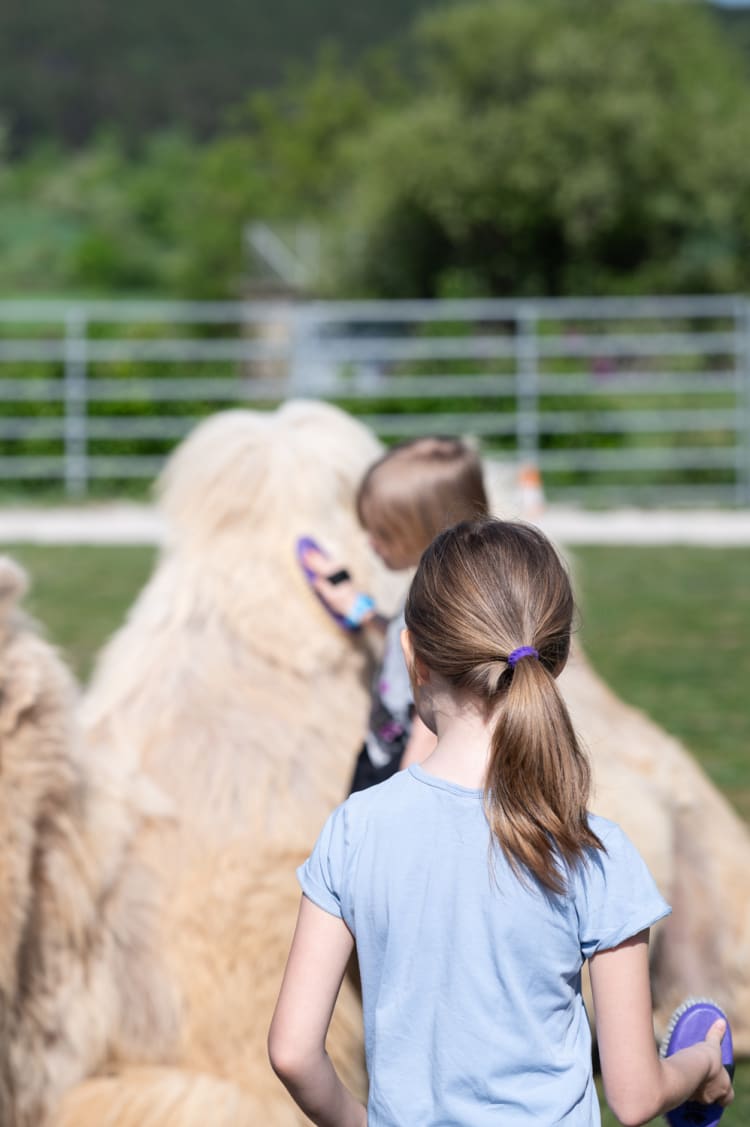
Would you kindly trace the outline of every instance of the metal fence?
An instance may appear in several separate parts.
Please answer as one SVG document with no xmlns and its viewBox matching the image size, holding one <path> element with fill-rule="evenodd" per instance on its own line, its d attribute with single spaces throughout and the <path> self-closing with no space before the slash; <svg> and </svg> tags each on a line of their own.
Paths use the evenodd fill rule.
<svg viewBox="0 0 750 1127">
<path fill-rule="evenodd" d="M 426 433 L 473 434 L 487 454 L 539 467 L 548 497 L 595 503 L 692 503 L 750 505 L 750 299 L 715 297 L 301 303 L 63 302 L 0 301 L 0 481 L 27 490 L 62 484 L 70 497 L 123 489 L 129 481 L 154 477 L 171 447 L 207 412 L 232 406 L 271 407 L 289 397 L 326 398 L 362 417 L 385 441 Z"/>
</svg>

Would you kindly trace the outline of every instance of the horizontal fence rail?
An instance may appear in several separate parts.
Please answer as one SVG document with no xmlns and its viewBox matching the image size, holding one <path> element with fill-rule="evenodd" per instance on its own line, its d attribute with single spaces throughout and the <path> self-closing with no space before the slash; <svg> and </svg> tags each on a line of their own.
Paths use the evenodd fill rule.
<svg viewBox="0 0 750 1127">
<path fill-rule="evenodd" d="M 720 297 L 366 302 L 266 302 L 0 301 L 0 479 L 18 491 L 62 486 L 70 497 L 113 491 L 158 473 L 169 451 L 209 412 L 241 405 L 268 410 L 289 397 L 325 398 L 356 414 L 387 442 L 431 432 L 475 435 L 487 455 L 539 468 L 549 498 L 594 503 L 712 503 L 750 506 L 750 300 L 743 296 Z"/>
</svg>

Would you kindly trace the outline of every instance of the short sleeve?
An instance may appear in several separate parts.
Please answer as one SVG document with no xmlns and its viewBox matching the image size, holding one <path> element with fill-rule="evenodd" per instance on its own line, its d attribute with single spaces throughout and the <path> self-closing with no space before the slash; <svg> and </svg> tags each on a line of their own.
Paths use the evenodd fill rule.
<svg viewBox="0 0 750 1127">
<path fill-rule="evenodd" d="M 593 826 L 607 851 L 593 850 L 576 875 L 576 907 L 579 923 L 579 936 L 582 954 L 586 959 L 599 951 L 612 948 L 649 927 L 672 911 L 661 895 L 642 857 L 627 836 L 615 823 Z"/>
<path fill-rule="evenodd" d="M 330 914 L 343 918 L 341 894 L 345 857 L 345 816 L 343 806 L 339 806 L 329 817 L 322 830 L 310 856 L 297 870 L 297 876 L 303 893 L 318 906 Z"/>
</svg>

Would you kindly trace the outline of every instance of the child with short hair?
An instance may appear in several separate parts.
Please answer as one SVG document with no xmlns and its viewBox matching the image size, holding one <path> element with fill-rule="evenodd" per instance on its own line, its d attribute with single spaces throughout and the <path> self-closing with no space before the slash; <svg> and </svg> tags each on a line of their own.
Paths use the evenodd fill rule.
<svg viewBox="0 0 750 1127">
<path fill-rule="evenodd" d="M 368 469 L 359 487 L 356 502 L 360 522 L 369 535 L 372 547 L 391 571 L 415 567 L 425 548 L 440 531 L 461 520 L 486 516 L 488 507 L 480 459 L 474 447 L 457 437 L 427 436 L 396 444 Z M 317 552 L 307 551 L 304 563 L 319 574 L 314 586 L 325 603 L 344 618 L 350 629 L 369 629 L 385 635 L 383 655 L 373 681 L 368 733 L 357 760 L 350 791 L 360 790 L 384 780 L 400 769 L 427 756 L 434 745 L 434 737 L 415 715 L 409 680 L 400 645 L 400 634 L 404 624 L 402 609 L 389 621 L 377 612 L 372 599 L 357 591 L 348 573 Z"/>
<path fill-rule="evenodd" d="M 720 1060 L 724 1021 L 715 1022 L 705 1040 L 661 1060 L 654 1044 L 648 962 L 649 928 L 669 911 L 640 856 L 618 825 L 588 812 L 589 768 L 555 681 L 567 660 L 574 605 L 568 575 L 552 545 L 540 530 L 523 524 L 488 520 L 462 523 L 440 534 L 422 556 L 407 598 L 403 642 L 419 714 L 438 741 L 427 761 L 349 799 L 330 816 L 311 855 L 298 872 L 303 892 L 299 918 L 269 1037 L 271 1063 L 303 1111 L 317 1124 L 336 1127 L 433 1127 L 437 1123 L 481 1127 L 592 1127 L 601 1121 L 592 1071 L 590 1030 L 581 995 L 581 967 L 589 960 L 602 1076 L 608 1102 L 622 1124 L 637 1125 L 690 1099 L 725 1106 L 734 1098 L 730 1079 Z M 326 1033 L 339 987 L 355 941 L 362 982 L 369 1092 L 367 1111 L 344 1087 L 325 1052 Z"/>
</svg>

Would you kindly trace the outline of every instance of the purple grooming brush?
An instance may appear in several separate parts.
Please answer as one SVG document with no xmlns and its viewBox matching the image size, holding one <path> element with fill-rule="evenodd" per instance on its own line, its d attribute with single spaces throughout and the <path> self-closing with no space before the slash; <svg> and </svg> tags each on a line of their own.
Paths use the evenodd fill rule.
<svg viewBox="0 0 750 1127">
<path fill-rule="evenodd" d="M 328 555 L 313 538 L 305 536 L 298 539 L 296 543 L 297 560 L 301 569 L 317 598 L 327 612 L 342 629 L 352 632 L 357 628 L 352 626 L 346 618 L 332 609 L 314 587 L 314 581 L 319 575 L 305 563 L 304 554 L 309 550 L 318 551 L 323 557 Z"/>
<path fill-rule="evenodd" d="M 726 1015 L 715 1003 L 707 999 L 692 998 L 685 1001 L 672 1015 L 660 1051 L 661 1057 L 667 1057 L 704 1039 L 711 1025 L 719 1018 L 727 1020 Z M 719 1122 L 724 1110 L 718 1103 L 704 1104 L 693 1101 L 687 1101 L 664 1115 L 671 1127 L 712 1127 Z M 722 1062 L 732 1076 L 734 1068 L 732 1036 L 728 1021 L 721 1046 Z"/>
</svg>

